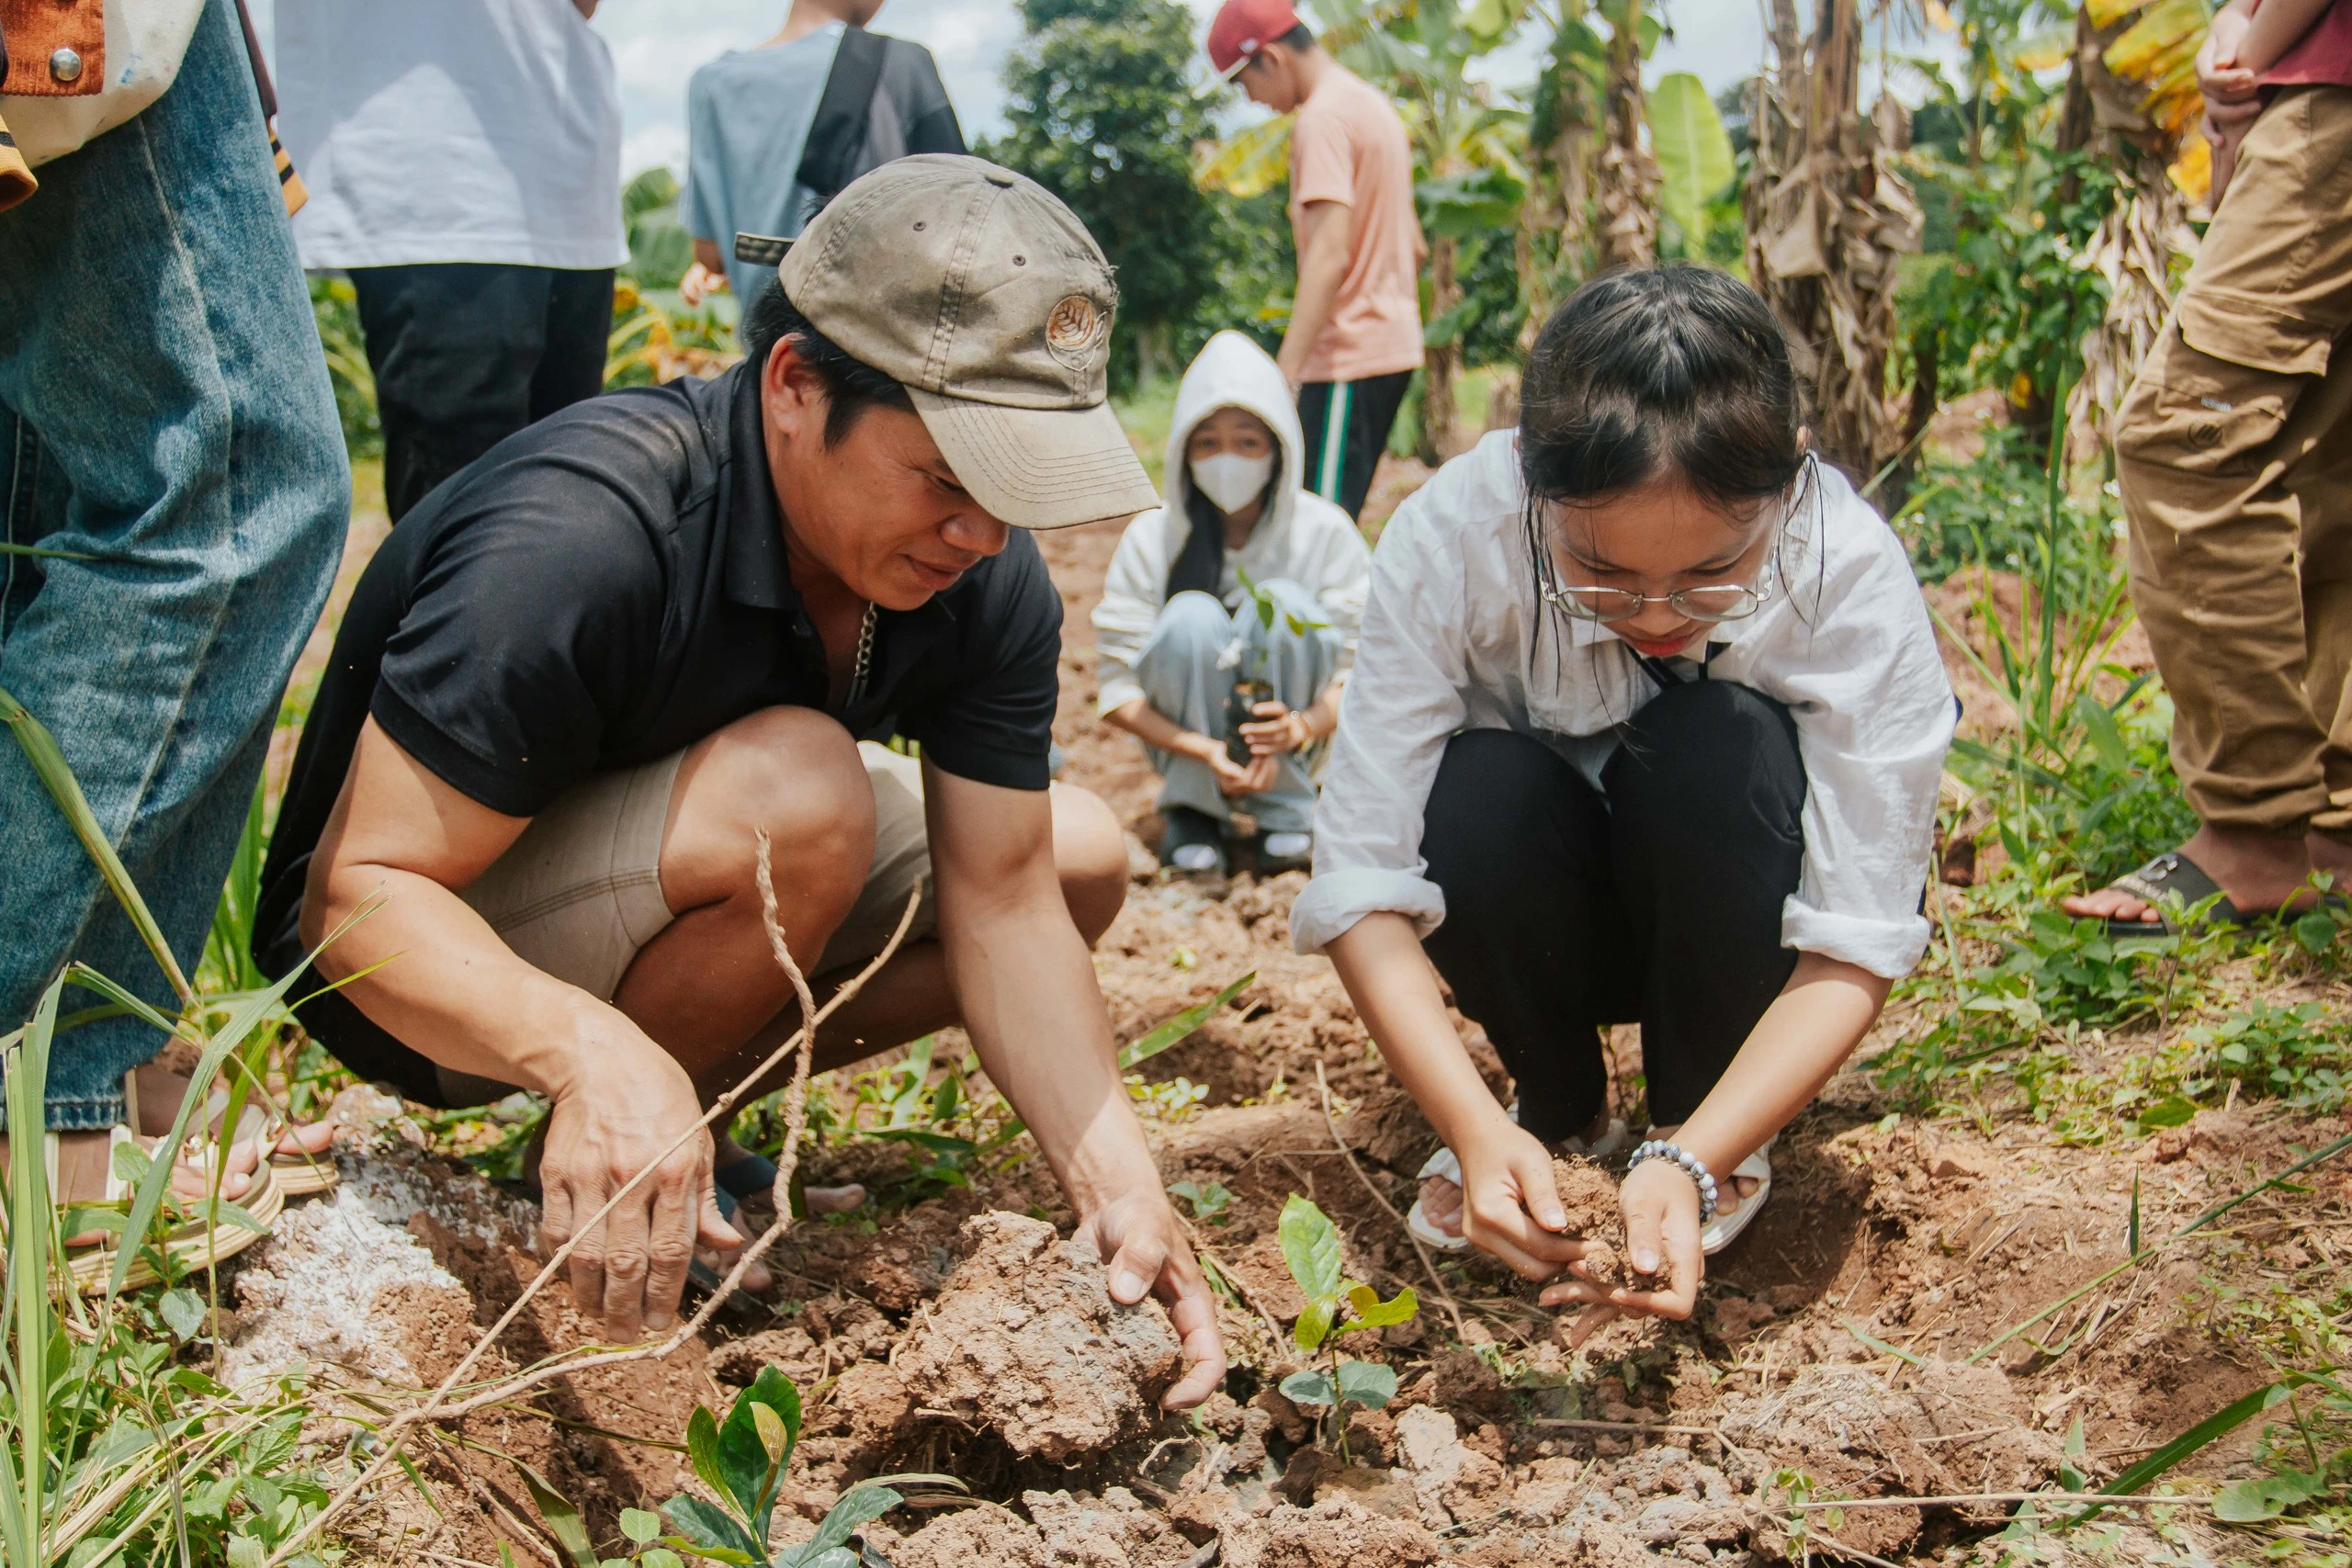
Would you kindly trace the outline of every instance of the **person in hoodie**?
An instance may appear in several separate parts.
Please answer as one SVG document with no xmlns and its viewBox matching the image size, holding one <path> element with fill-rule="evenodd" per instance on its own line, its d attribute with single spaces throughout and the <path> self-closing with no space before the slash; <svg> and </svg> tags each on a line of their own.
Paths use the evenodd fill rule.
<svg viewBox="0 0 2352 1568">
<path fill-rule="evenodd" d="M 1234 808 L 1245 809 L 1258 824 L 1260 862 L 1272 870 L 1307 863 L 1316 789 L 1306 755 L 1336 729 L 1341 685 L 1352 659 L 1370 575 L 1370 552 L 1347 512 L 1306 490 L 1298 412 L 1276 361 L 1239 332 L 1216 334 L 1190 365 L 1180 386 L 1165 464 L 1166 504 L 1136 516 L 1122 537 L 1093 617 L 1101 662 L 1099 711 L 1108 722 L 1138 737 L 1162 778 L 1163 862 L 1190 875 L 1222 875 Z M 1250 705 L 1251 716 L 1229 716 L 1237 682 L 1261 680 L 1272 694 Z"/>
</svg>

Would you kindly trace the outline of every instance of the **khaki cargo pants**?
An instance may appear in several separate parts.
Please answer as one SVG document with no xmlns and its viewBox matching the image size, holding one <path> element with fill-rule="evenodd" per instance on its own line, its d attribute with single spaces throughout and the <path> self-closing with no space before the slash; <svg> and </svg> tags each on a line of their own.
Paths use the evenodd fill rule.
<svg viewBox="0 0 2352 1568">
<path fill-rule="evenodd" d="M 2214 826 L 2287 832 L 2310 827 L 2352 840 L 2352 87 L 2321 86 L 2283 90 L 2249 130 L 2233 179 L 2164 333 L 2122 406 L 2116 440 L 2119 482 L 2130 527 L 2132 590 L 2175 709 L 2172 758 L 2199 816 Z"/>
</svg>

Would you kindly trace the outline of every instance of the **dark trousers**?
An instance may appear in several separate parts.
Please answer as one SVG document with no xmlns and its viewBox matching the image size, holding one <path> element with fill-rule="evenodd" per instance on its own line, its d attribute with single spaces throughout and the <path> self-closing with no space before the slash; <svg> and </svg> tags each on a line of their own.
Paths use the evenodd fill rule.
<svg viewBox="0 0 2352 1568">
<path fill-rule="evenodd" d="M 1359 515 L 1413 373 L 1402 371 L 1355 381 L 1304 383 L 1297 400 L 1304 441 L 1305 488 L 1343 508 L 1352 517 Z"/>
<path fill-rule="evenodd" d="M 1677 1124 L 1695 1111 L 1792 973 L 1797 954 L 1781 943 L 1783 900 L 1799 886 L 1805 777 L 1791 717 L 1784 706 L 1736 683 L 1702 681 L 1666 689 L 1624 726 L 1623 746 L 1603 771 L 1601 791 L 1543 742 L 1508 730 L 1465 730 L 1449 743 L 1427 807 L 1423 844 L 1430 876 L 1444 892 L 1448 915 L 1425 945 L 1464 1014 L 1483 1026 L 1518 1084 L 1521 1123 L 1548 1142 L 1580 1133 L 1606 1105 L 1607 1075 L 1598 1031 L 1611 1023 L 1639 1021 L 1651 1120 Z"/>
<path fill-rule="evenodd" d="M 368 359 L 375 380 L 385 444 L 384 483 L 389 515 L 395 523 L 440 482 L 518 430 L 602 389 L 612 314 L 614 275 L 611 269 L 579 271 L 510 265 L 430 264 L 351 269 Z"/>
</svg>

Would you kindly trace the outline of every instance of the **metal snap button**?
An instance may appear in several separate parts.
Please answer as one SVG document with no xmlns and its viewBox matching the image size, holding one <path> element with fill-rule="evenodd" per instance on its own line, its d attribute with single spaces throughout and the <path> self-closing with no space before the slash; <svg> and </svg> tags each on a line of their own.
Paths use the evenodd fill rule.
<svg viewBox="0 0 2352 1568">
<path fill-rule="evenodd" d="M 83 59 L 79 52 L 71 47 L 60 47 L 51 54 L 49 63 L 52 79 L 62 84 L 70 84 L 77 80 L 83 72 Z"/>
</svg>

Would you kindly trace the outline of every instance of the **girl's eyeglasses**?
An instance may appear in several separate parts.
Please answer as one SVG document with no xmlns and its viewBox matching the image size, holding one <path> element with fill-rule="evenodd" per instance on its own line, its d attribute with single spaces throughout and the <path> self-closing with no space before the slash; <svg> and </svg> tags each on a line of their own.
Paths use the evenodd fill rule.
<svg viewBox="0 0 2352 1568">
<path fill-rule="evenodd" d="M 1751 616 L 1771 594 L 1769 586 L 1759 581 L 1758 586 L 1705 585 L 1658 595 L 1645 595 L 1627 590 L 1597 586 L 1544 587 L 1541 597 L 1576 618 L 1609 624 L 1633 619 L 1649 603 L 1666 604 L 1689 620 L 1709 624 Z"/>
</svg>

